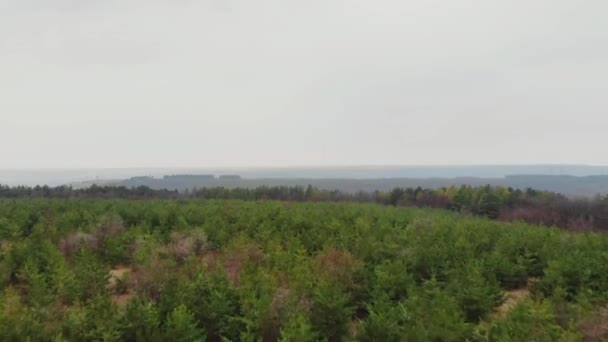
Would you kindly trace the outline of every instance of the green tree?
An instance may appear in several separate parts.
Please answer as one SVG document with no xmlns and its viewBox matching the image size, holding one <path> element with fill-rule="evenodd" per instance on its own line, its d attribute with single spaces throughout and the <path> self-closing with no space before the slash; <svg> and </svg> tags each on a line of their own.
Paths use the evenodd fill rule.
<svg viewBox="0 0 608 342">
<path fill-rule="evenodd" d="M 280 335 L 279 342 L 306 342 L 313 341 L 317 340 L 317 336 L 313 329 L 312 325 L 307 317 L 301 313 L 296 313 L 289 318 L 285 323 L 281 331 Z"/>
<path fill-rule="evenodd" d="M 479 214 L 484 215 L 490 218 L 497 218 L 499 214 L 501 205 L 500 198 L 493 190 L 489 189 L 488 191 L 483 193 L 480 198 L 478 208 L 479 206 Z"/>
<path fill-rule="evenodd" d="M 198 327 L 195 319 L 192 313 L 190 313 L 186 306 L 182 304 L 174 309 L 168 316 L 164 328 L 164 341 L 185 342 L 201 342 L 206 340 L 203 330 Z"/>
<path fill-rule="evenodd" d="M 157 341 L 161 341 L 162 337 L 160 329 L 160 315 L 156 306 L 151 302 L 138 298 L 130 300 L 127 306 L 124 318 L 125 333 L 122 339 L 132 341 L 148 341 L 152 342 Z"/>
<path fill-rule="evenodd" d="M 313 326 L 322 338 L 326 338 L 330 341 L 340 341 L 347 336 L 349 326 L 354 310 L 351 304 L 350 296 L 342 290 L 340 286 L 324 282 L 316 287 L 313 294 L 313 298 L 314 302 L 312 310 L 311 318 Z"/>
</svg>

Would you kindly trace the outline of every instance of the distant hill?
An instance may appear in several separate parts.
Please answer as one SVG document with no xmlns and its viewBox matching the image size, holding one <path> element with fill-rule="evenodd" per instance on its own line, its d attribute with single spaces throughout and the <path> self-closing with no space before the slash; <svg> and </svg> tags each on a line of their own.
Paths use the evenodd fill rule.
<svg viewBox="0 0 608 342">
<path fill-rule="evenodd" d="M 102 185 L 123 185 L 129 187 L 148 186 L 154 189 L 174 189 L 183 191 L 187 189 L 222 186 L 229 188 L 239 187 L 252 188 L 263 186 L 306 186 L 310 184 L 322 189 L 350 192 L 384 190 L 389 190 L 395 187 L 409 187 L 436 188 L 454 185 L 492 185 L 519 188 L 532 188 L 558 192 L 572 196 L 592 196 L 599 193 L 608 195 L 608 166 L 567 165 L 481 165 L 479 166 L 369 166 L 335 167 L 267 168 L 149 169 L 47 170 L 0 170 L 0 184 L 33 186 L 46 184 L 52 186 L 68 184 L 76 188 L 88 187 L 93 184 Z"/>
<path fill-rule="evenodd" d="M 502 178 L 512 175 L 532 175 L 575 176 L 580 177 L 596 175 L 608 175 L 608 166 L 570 165 L 517 165 L 429 166 L 409 166 L 390 165 L 386 166 L 352 166 L 318 167 L 230 168 L 134 168 L 112 169 L 0 169 L 0 184 L 33 186 L 38 185 L 47 185 L 52 186 L 82 182 L 88 183 L 92 181 L 99 182 L 106 180 L 118 180 L 141 176 L 160 178 L 167 175 L 238 175 L 246 179 L 286 178 L 291 179 L 333 179 L 337 178 L 354 179 L 411 178 L 459 178 L 464 177 L 487 178 Z"/>
<path fill-rule="evenodd" d="M 417 187 L 433 189 L 442 187 L 463 185 L 478 186 L 489 185 L 510 187 L 523 189 L 528 188 L 558 192 L 570 196 L 582 196 L 589 197 L 598 194 L 608 194 L 608 175 L 578 177 L 572 176 L 538 175 L 516 175 L 497 178 L 464 177 L 446 178 L 378 178 L 366 179 L 344 178 L 240 178 L 235 176 L 223 177 L 216 177 L 208 175 L 177 175 L 160 178 L 146 177 L 137 177 L 111 183 L 113 185 L 130 187 L 147 186 L 154 189 L 164 189 L 184 191 L 199 188 L 225 187 L 230 188 L 254 188 L 262 186 L 304 186 L 311 185 L 321 189 L 330 190 L 338 190 L 346 192 L 372 192 L 377 190 L 388 191 L 396 187 Z M 90 185 L 96 182 L 89 182 Z"/>
</svg>

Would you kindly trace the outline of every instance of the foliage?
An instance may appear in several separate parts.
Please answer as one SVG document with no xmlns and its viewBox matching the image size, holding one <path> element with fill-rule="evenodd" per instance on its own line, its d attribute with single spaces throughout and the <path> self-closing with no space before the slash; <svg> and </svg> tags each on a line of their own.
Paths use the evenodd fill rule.
<svg viewBox="0 0 608 342">
<path fill-rule="evenodd" d="M 135 341 L 333 341 L 356 340 L 362 341 L 577 340 L 593 334 L 601 319 L 592 316 L 608 302 L 608 236 L 593 232 L 575 233 L 517 222 L 507 223 L 445 210 L 355 203 L 297 203 L 289 202 L 181 199 L 157 200 L 100 200 L 21 199 L 0 201 L 0 340 Z M 448 188 L 444 194 L 461 211 L 471 210 L 467 203 L 480 200 L 489 215 L 497 198 L 507 204 L 508 195 L 487 196 Z M 384 199 L 413 198 L 430 203 L 430 197 L 419 191 L 414 195 L 403 189 Z M 530 292 L 522 302 L 504 302 L 512 289 Z M 303 195 L 323 199 L 323 193 L 309 187 Z"/>
<path fill-rule="evenodd" d="M 192 314 L 188 310 L 186 306 L 182 304 L 174 309 L 168 316 L 165 324 L 164 341 L 173 341 L 178 342 L 184 341 L 191 342 L 204 341 L 203 332 L 197 328 L 197 323 Z"/>
<path fill-rule="evenodd" d="M 556 192 L 498 186 L 451 186 L 434 189 L 412 188 L 395 188 L 390 191 L 353 192 L 298 186 L 259 186 L 250 188 L 230 187 L 191 188 L 178 186 L 184 191 L 151 188 L 136 182 L 129 187 L 123 186 L 99 186 L 95 185 L 85 188 L 75 189 L 66 186 L 50 187 L 46 186 L 26 187 L 22 186 L 12 187 L 0 185 L 0 199 L 35 199 L 44 198 L 67 199 L 209 199 L 258 201 L 263 200 L 275 200 L 295 202 L 368 202 L 387 205 L 398 206 L 441 208 L 508 221 L 522 221 L 578 231 L 599 230 L 608 230 L 608 196 L 597 196 L 593 198 L 569 198 Z M 27 226 L 21 231 L 16 225 L 0 218 L 0 233 L 7 237 L 14 237 L 33 228 L 38 218 L 35 213 L 30 212 L 21 218 Z M 166 211 L 157 211 L 147 219 L 159 225 L 172 222 L 177 218 Z M 129 226 L 138 222 L 132 211 L 127 208 L 120 208 L 122 218 Z M 117 258 L 125 256 L 122 250 L 112 250 L 112 240 L 108 251 Z M 189 176 L 168 176 L 165 180 L 185 177 L 187 184 Z M 65 220 L 80 220 L 84 218 L 75 215 Z M 118 216 L 107 215 L 111 219 Z"/>
</svg>

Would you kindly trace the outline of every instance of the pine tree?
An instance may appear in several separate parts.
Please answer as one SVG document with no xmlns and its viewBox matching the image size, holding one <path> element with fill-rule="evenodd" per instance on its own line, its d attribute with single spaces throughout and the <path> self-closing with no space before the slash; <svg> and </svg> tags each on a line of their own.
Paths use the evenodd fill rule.
<svg viewBox="0 0 608 342">
<path fill-rule="evenodd" d="M 205 341 L 204 331 L 198 328 L 193 315 L 189 311 L 186 306 L 182 304 L 173 310 L 169 315 L 165 324 L 164 339 L 165 341 L 186 342 L 200 342 Z"/>
</svg>

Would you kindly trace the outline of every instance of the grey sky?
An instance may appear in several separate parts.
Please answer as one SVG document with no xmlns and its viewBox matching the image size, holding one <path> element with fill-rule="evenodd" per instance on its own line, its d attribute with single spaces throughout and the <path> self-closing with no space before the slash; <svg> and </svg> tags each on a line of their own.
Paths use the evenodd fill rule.
<svg viewBox="0 0 608 342">
<path fill-rule="evenodd" d="M 103 0 L 0 0 L 0 168 L 57 167 L 169 167 L 403 164 L 583 163 L 608 164 L 605 148 L 608 143 L 608 0 L 445 1 L 433 0 Z"/>
</svg>

